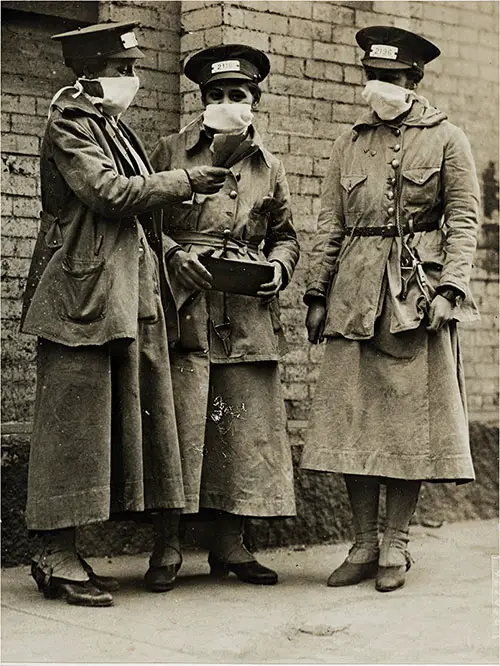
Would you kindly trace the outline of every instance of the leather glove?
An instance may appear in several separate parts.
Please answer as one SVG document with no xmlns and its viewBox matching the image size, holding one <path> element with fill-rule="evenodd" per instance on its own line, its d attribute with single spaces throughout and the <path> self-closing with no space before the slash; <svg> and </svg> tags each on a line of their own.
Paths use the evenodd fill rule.
<svg viewBox="0 0 500 666">
<path fill-rule="evenodd" d="M 306 321 L 306 325 L 308 333 L 308 339 L 310 343 L 315 344 L 322 341 L 323 337 L 323 333 L 326 317 L 326 304 L 321 298 L 310 303 L 307 314 Z"/>
<path fill-rule="evenodd" d="M 193 192 L 203 194 L 213 194 L 219 191 L 222 187 L 229 170 L 221 167 L 203 166 L 198 166 L 185 170 L 187 175 Z"/>
</svg>

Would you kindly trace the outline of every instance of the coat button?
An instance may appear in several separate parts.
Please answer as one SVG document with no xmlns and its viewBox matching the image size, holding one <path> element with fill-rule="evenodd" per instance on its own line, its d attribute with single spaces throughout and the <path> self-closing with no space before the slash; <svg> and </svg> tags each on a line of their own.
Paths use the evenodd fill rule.
<svg viewBox="0 0 500 666">
<path fill-rule="evenodd" d="M 393 176 L 390 180 L 391 185 L 395 185 L 397 181 L 398 180 L 394 177 Z"/>
<path fill-rule="evenodd" d="M 399 167 L 400 163 L 397 159 L 393 159 L 391 162 L 391 166 L 395 169 Z"/>
<path fill-rule="evenodd" d="M 233 190 L 229 193 L 229 197 L 234 200 L 235 199 L 238 197 L 237 192 L 234 190 Z"/>
<path fill-rule="evenodd" d="M 390 189 L 387 193 L 388 200 L 389 199 L 391 200 L 394 199 L 394 192 L 391 190 Z"/>
<path fill-rule="evenodd" d="M 396 144 L 393 148 L 394 152 L 396 152 L 400 151 L 401 147 L 400 144 Z"/>
<path fill-rule="evenodd" d="M 393 215 L 395 210 L 392 206 L 387 209 L 387 213 L 391 216 Z"/>
<path fill-rule="evenodd" d="M 394 129 L 394 133 L 396 136 L 400 136 L 401 132 L 400 129 L 396 128 Z"/>
</svg>

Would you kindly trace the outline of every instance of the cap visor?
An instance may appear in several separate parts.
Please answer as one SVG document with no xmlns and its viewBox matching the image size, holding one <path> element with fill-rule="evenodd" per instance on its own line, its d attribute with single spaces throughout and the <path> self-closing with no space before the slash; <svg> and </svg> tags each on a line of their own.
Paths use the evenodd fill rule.
<svg viewBox="0 0 500 666">
<path fill-rule="evenodd" d="M 370 57 L 362 59 L 363 66 L 375 69 L 402 70 L 411 69 L 411 65 L 405 64 L 401 62 L 392 60 L 388 60 L 380 58 L 371 58 Z"/>
<path fill-rule="evenodd" d="M 212 75 L 203 85 L 206 86 L 214 81 L 221 80 L 227 80 L 229 79 L 234 80 L 251 81 L 255 80 L 250 77 L 240 72 L 223 72 Z"/>
<path fill-rule="evenodd" d="M 109 54 L 105 57 L 116 59 L 144 58 L 145 57 L 144 53 L 137 47 L 132 47 L 121 52 Z"/>
</svg>

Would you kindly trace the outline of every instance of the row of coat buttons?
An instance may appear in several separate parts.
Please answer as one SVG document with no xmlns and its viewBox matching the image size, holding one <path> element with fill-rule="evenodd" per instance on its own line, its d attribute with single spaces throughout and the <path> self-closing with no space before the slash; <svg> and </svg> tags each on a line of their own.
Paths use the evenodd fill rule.
<svg viewBox="0 0 500 666">
<path fill-rule="evenodd" d="M 397 169 L 400 165 L 400 161 L 394 158 L 390 163 L 393 169 Z M 394 198 L 395 194 L 393 190 L 389 189 L 386 194 L 389 200 L 392 201 Z M 387 208 L 387 213 L 389 218 L 395 213 L 395 209 L 392 205 Z M 394 177 L 390 177 L 388 180 L 391 185 L 395 185 L 398 180 Z M 399 144 L 396 144 L 392 149 L 397 153 L 401 148 Z"/>
</svg>

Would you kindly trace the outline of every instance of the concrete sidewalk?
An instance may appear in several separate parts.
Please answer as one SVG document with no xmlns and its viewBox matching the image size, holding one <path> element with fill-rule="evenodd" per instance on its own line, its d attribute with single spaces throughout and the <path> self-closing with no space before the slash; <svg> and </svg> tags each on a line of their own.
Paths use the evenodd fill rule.
<svg viewBox="0 0 500 666">
<path fill-rule="evenodd" d="M 207 576 L 206 552 L 187 552 L 175 590 L 164 594 L 151 594 L 142 590 L 142 577 L 147 567 L 147 556 L 123 556 L 110 560 L 92 560 L 96 572 L 118 576 L 122 589 L 115 594 L 115 607 L 92 609 L 70 606 L 60 601 L 46 601 L 37 590 L 26 566 L 2 571 L 2 664 L 17 662 L 61 662 L 238 663 L 465 664 L 498 664 L 498 526 L 496 521 L 475 521 L 445 525 L 438 529 L 412 527 L 411 551 L 415 561 L 403 589 L 387 594 L 375 592 L 373 580 L 348 588 L 326 588 L 326 579 L 333 568 L 341 563 L 346 553 L 346 545 L 330 545 L 262 552 L 260 559 L 280 572 L 280 583 L 275 588 L 245 585 L 232 576 L 218 583 Z"/>
</svg>

